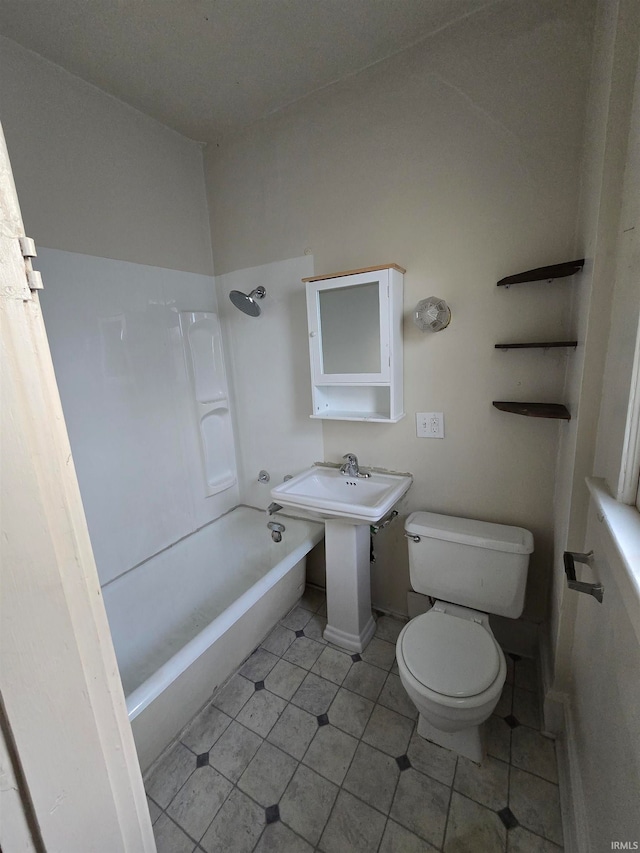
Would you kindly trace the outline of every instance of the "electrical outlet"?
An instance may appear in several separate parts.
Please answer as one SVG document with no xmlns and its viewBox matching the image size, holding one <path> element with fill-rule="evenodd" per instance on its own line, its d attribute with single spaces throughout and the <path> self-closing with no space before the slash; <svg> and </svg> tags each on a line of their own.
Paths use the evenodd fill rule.
<svg viewBox="0 0 640 853">
<path fill-rule="evenodd" d="M 418 437 L 435 438 L 444 438 L 444 415 L 440 412 L 431 412 L 427 413 L 416 413 L 416 429 Z"/>
</svg>

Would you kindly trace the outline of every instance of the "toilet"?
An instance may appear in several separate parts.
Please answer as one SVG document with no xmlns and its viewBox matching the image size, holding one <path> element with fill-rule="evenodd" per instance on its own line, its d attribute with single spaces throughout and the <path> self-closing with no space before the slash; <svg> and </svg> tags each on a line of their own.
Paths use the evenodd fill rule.
<svg viewBox="0 0 640 853">
<path fill-rule="evenodd" d="M 505 657 L 490 628 L 488 613 L 517 619 L 523 611 L 529 556 L 533 550 L 533 535 L 522 528 L 426 512 L 414 512 L 406 519 L 405 532 L 408 541 L 410 577 L 413 590 L 435 599 L 431 609 L 409 621 L 398 637 L 396 651 L 400 680 L 419 712 L 418 735 L 480 763 L 484 755 L 481 725 L 492 713 L 500 697 L 506 676 Z"/>
</svg>

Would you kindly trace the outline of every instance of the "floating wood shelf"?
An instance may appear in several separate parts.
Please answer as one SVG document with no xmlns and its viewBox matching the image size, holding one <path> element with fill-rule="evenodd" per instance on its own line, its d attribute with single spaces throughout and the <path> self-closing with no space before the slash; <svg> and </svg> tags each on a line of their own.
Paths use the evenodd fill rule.
<svg viewBox="0 0 640 853">
<path fill-rule="evenodd" d="M 530 417 L 571 420 L 571 415 L 564 405 L 559 404 L 520 402 L 493 401 L 493 406 L 502 411 L 513 413 Z"/>
<path fill-rule="evenodd" d="M 549 281 L 553 279 L 570 276 L 580 271 L 584 265 L 585 259 L 579 259 L 574 261 L 532 269 L 521 273 L 506 277 L 497 282 L 497 286 L 508 286 L 512 284 L 541 281 Z"/>
<path fill-rule="evenodd" d="M 519 343 L 512 343 L 496 344 L 494 348 L 504 350 L 513 349 L 536 348 L 559 348 L 563 347 L 568 348 L 576 348 L 578 343 L 577 341 L 555 341 L 553 342 L 541 342 Z"/>
</svg>

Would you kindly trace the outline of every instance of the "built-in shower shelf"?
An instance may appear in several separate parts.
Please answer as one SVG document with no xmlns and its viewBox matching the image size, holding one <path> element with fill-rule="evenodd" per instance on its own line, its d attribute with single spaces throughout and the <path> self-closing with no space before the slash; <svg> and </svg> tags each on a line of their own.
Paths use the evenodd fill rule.
<svg viewBox="0 0 640 853">
<path fill-rule="evenodd" d="M 585 259 L 578 259 L 573 261 L 536 268 L 506 277 L 497 282 L 497 286 L 508 286 L 514 284 L 541 281 L 550 281 L 557 278 L 567 277 L 573 275 L 581 270 L 585 263 Z"/>
<path fill-rule="evenodd" d="M 215 312 L 179 312 L 184 352 L 201 452 L 205 495 L 209 497 L 221 493 L 236 483 L 236 476 L 233 434 L 222 348 L 222 338 L 219 320 Z"/>
<path fill-rule="evenodd" d="M 502 411 L 530 417 L 554 419 L 571 420 L 571 415 L 567 408 L 561 404 L 526 402 L 493 401 L 493 406 Z"/>
<path fill-rule="evenodd" d="M 494 348 L 503 350 L 516 349 L 541 348 L 545 349 L 550 348 L 576 348 L 578 343 L 578 342 L 574 340 L 572 341 L 535 342 L 506 343 L 496 344 Z"/>
</svg>

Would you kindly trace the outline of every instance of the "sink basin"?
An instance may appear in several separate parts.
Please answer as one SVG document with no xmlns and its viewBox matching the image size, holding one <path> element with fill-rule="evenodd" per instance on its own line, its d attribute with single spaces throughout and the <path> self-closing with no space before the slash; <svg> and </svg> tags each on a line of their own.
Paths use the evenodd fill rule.
<svg viewBox="0 0 640 853">
<path fill-rule="evenodd" d="M 322 519 L 336 519 L 355 524 L 372 524 L 382 519 L 408 490 L 412 482 L 411 475 L 386 474 L 374 472 L 367 478 L 355 478 L 344 475 L 336 468 L 314 466 L 271 490 L 272 498 L 284 507 L 294 510 L 302 510 Z"/>
</svg>

